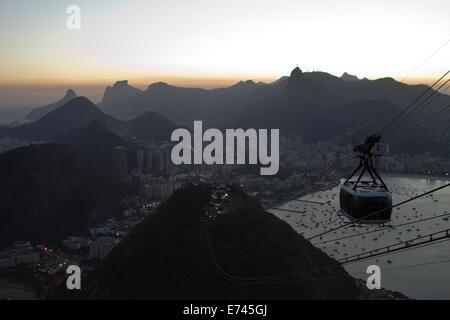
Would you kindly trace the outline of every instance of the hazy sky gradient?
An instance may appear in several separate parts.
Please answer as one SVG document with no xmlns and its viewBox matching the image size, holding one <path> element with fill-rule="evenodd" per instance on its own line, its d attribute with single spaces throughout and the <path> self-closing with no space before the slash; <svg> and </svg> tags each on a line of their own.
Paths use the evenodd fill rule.
<svg viewBox="0 0 450 320">
<path fill-rule="evenodd" d="M 177 85 L 211 87 L 225 86 L 241 79 L 272 80 L 287 74 L 297 64 L 304 70 L 316 68 L 340 76 L 344 71 L 361 77 L 376 78 L 390 76 L 400 80 L 450 38 L 450 0 L 406 1 L 360 1 L 238 0 L 217 1 L 213 0 L 164 1 L 116 0 L 42 0 L 36 1 L 14 0 L 1 0 L 0 5 L 0 87 L 0 98 L 10 95 L 20 95 L 22 86 L 59 87 L 73 86 L 99 88 L 127 78 L 130 84 L 143 87 L 155 81 L 165 81 Z M 409 82 L 428 82 L 445 72 L 450 66 L 450 43 L 408 78 Z M 81 30 L 68 30 L 66 9 L 71 3 L 81 7 Z M 101 94 L 98 88 L 94 101 Z"/>
</svg>

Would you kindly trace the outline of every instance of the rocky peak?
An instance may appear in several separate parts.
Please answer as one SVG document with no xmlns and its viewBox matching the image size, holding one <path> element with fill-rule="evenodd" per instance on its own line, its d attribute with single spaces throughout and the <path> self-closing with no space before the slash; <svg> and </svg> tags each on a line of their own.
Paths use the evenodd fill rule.
<svg viewBox="0 0 450 320">
<path fill-rule="evenodd" d="M 66 99 L 72 99 L 76 97 L 77 97 L 77 96 L 74 90 L 70 89 L 68 89 L 64 97 Z"/>
<path fill-rule="evenodd" d="M 290 75 L 290 78 L 296 78 L 300 77 L 303 73 L 301 69 L 297 66 L 297 67 L 293 69 Z"/>
<path fill-rule="evenodd" d="M 120 80 L 122 81 L 117 81 L 114 85 L 114 87 L 124 87 L 128 86 L 128 80 Z"/>
<path fill-rule="evenodd" d="M 349 81 L 357 81 L 359 80 L 357 76 L 349 74 L 346 72 L 344 72 L 341 77 L 342 80 Z"/>
</svg>

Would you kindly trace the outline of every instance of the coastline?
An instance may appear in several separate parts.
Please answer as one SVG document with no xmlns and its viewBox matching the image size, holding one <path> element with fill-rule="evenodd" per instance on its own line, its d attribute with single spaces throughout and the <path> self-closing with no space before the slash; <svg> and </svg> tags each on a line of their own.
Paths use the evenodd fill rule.
<svg viewBox="0 0 450 320">
<path fill-rule="evenodd" d="M 382 175 L 386 177 L 405 178 L 423 179 L 428 180 L 437 180 L 446 181 L 450 182 L 450 176 L 446 177 L 442 176 L 429 175 L 421 174 L 417 174 L 411 173 L 411 174 L 391 173 L 387 173 L 381 172 Z"/>
<path fill-rule="evenodd" d="M 263 208 L 265 210 L 269 210 L 275 208 L 273 207 L 281 206 L 289 202 L 304 196 L 318 192 L 332 189 L 336 187 L 340 184 L 340 179 L 336 178 L 331 181 L 326 184 L 327 185 L 322 185 L 315 187 L 309 188 L 306 190 L 297 191 L 293 192 L 286 197 L 284 199 L 273 202 L 271 205 L 266 207 L 264 205 Z"/>
</svg>

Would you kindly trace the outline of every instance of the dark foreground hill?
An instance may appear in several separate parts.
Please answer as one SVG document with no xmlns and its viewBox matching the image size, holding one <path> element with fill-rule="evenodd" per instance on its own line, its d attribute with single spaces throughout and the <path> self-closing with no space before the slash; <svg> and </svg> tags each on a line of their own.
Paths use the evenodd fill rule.
<svg viewBox="0 0 450 320">
<path fill-rule="evenodd" d="M 120 212 L 121 206 L 120 200 L 127 192 L 127 188 L 90 163 L 72 147 L 67 145 L 47 144 L 43 145 L 33 145 L 16 149 L 0 155 L 0 246 L 9 245 L 12 240 L 50 241 L 59 240 L 69 235 L 78 234 L 86 231 L 93 224 Z"/>
<path fill-rule="evenodd" d="M 112 152 L 114 147 L 119 146 L 124 146 L 127 151 L 127 162 L 130 170 L 136 166 L 136 161 L 137 148 L 134 144 L 124 141 L 121 137 L 110 131 L 102 124 L 98 121 L 94 120 L 85 127 L 74 129 L 56 138 L 56 143 L 70 144 L 80 151 L 86 158 L 94 162 L 99 166 L 108 170 L 112 170 Z"/>
<path fill-rule="evenodd" d="M 157 213 L 148 217 L 114 249 L 108 257 L 89 275 L 84 285 L 84 292 L 76 298 L 105 299 L 356 299 L 364 297 L 364 289 L 357 285 L 354 279 L 350 277 L 342 267 L 319 271 L 295 278 L 299 281 L 282 281 L 270 284 L 249 284 L 233 281 L 222 274 L 226 273 L 234 277 L 262 277 L 309 270 L 313 266 L 335 262 L 319 249 L 312 246 L 286 223 L 261 209 L 260 205 L 238 189 L 232 190 L 231 210 L 228 214 L 219 216 L 214 222 L 201 223 L 199 218 L 210 199 L 210 187 L 203 185 L 187 187 L 179 190 L 167 201 L 162 205 Z M 213 260 L 213 255 L 218 265 Z"/>
</svg>

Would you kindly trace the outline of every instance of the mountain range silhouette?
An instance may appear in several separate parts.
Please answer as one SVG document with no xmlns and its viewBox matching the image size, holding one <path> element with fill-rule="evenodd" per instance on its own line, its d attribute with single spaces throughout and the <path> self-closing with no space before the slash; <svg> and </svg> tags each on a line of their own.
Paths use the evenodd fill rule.
<svg viewBox="0 0 450 320">
<path fill-rule="evenodd" d="M 11 128 L 0 128 L 0 134 L 35 140 L 52 140 L 74 129 L 85 127 L 93 120 L 100 122 L 110 131 L 121 132 L 127 131 L 138 138 L 149 139 L 169 139 L 171 131 L 179 126 L 172 121 L 185 125 L 195 120 L 204 120 L 211 126 L 222 128 L 279 128 L 283 134 L 295 133 L 304 136 L 306 141 L 320 141 L 333 139 L 340 144 L 353 143 L 360 140 L 362 136 L 379 131 L 387 122 L 398 114 L 408 104 L 428 87 L 424 85 L 408 85 L 387 77 L 375 80 L 359 79 L 355 76 L 344 73 L 340 78 L 324 72 L 304 72 L 297 66 L 292 71 L 289 77 L 283 77 L 272 83 L 257 83 L 251 80 L 241 81 L 228 87 L 209 90 L 198 88 L 186 88 L 174 86 L 161 82 L 153 83 L 143 90 L 130 86 L 127 80 L 118 81 L 111 87 L 106 88 L 102 101 L 96 105 L 84 97 L 71 98 L 76 94 L 70 89 L 64 98 L 53 104 L 35 110 L 41 117 L 31 123 Z M 428 131 L 418 125 L 421 119 L 438 111 L 444 106 L 450 104 L 450 96 L 441 93 L 436 102 L 431 104 L 416 117 L 411 119 L 410 127 L 417 126 L 417 131 L 427 136 Z M 407 152 L 439 151 L 440 146 L 428 138 L 419 143 L 408 147 Z"/>
</svg>

